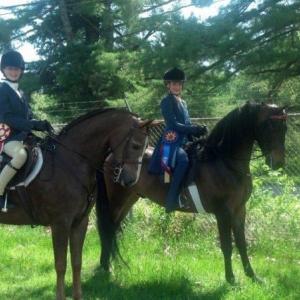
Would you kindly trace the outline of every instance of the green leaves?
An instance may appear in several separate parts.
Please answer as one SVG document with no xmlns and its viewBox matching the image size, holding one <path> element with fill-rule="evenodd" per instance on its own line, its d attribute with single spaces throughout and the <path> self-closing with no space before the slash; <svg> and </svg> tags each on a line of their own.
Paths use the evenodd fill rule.
<svg viewBox="0 0 300 300">
<path fill-rule="evenodd" d="M 255 1 L 235 0 L 221 9 L 219 14 L 204 21 L 192 16 L 188 18 L 181 14 L 181 8 L 190 4 L 199 7 L 209 6 L 216 2 L 211 0 L 194 0 L 190 2 L 158 0 L 124 0 L 90 1 L 48 0 L 17 7 L 12 10 L 17 18 L 6 20 L 0 20 L 0 48 L 8 47 L 13 39 L 28 41 L 35 46 L 42 59 L 30 66 L 30 73 L 39 74 L 41 80 L 39 85 L 33 84 L 34 90 L 40 90 L 54 97 L 45 99 L 55 99 L 64 105 L 75 102 L 79 104 L 73 106 L 83 112 L 96 106 L 118 105 L 125 96 L 132 102 L 135 110 L 142 115 L 159 115 L 157 103 L 164 93 L 164 87 L 160 80 L 166 69 L 177 65 L 185 70 L 189 79 L 186 85 L 185 95 L 192 110 L 191 115 L 198 116 L 222 112 L 224 107 L 234 105 L 233 97 L 243 100 L 251 98 L 270 98 L 275 99 L 283 95 L 287 99 L 291 96 L 291 102 L 295 103 L 300 91 L 296 83 L 300 66 L 299 49 L 300 5 L 299 1 L 279 1 L 269 0 Z M 294 86 L 292 96 L 290 90 L 291 85 Z"/>
</svg>

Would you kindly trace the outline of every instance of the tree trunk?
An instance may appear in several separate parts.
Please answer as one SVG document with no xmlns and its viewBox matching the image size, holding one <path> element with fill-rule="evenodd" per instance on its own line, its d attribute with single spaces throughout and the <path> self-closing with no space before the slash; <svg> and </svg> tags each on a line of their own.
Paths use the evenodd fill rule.
<svg viewBox="0 0 300 300">
<path fill-rule="evenodd" d="M 64 32 L 66 37 L 66 39 L 68 42 L 72 40 L 73 34 L 71 24 L 69 19 L 66 5 L 65 0 L 58 0 L 58 2 L 60 10 L 60 15 L 63 27 Z"/>
<path fill-rule="evenodd" d="M 113 50 L 114 36 L 114 22 L 112 8 L 112 0 L 104 0 L 104 8 L 102 25 L 101 32 L 106 50 L 110 51 Z"/>
</svg>

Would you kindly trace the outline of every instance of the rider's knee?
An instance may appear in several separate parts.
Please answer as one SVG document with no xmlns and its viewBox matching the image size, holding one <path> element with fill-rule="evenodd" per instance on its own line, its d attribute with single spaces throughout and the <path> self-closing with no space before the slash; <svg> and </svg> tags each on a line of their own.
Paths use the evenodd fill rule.
<svg viewBox="0 0 300 300">
<path fill-rule="evenodd" d="M 19 168 L 23 166 L 27 159 L 27 151 L 23 148 L 21 148 L 16 154 L 16 156 L 14 158 L 14 164 L 16 168 Z"/>
<path fill-rule="evenodd" d="M 182 149 L 179 149 L 177 156 L 177 162 L 181 164 L 181 165 L 185 165 L 188 166 L 189 162 L 188 156 L 186 152 Z"/>
</svg>

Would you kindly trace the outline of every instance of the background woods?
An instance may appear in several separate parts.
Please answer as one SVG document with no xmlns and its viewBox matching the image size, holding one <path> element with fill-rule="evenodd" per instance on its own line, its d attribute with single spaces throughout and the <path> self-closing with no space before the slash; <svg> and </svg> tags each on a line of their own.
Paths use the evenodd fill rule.
<svg viewBox="0 0 300 300">
<path fill-rule="evenodd" d="M 131 219 L 122 226 L 124 233 L 120 251 L 130 268 L 115 262 L 110 278 L 99 271 L 99 242 L 95 225 L 95 214 L 91 214 L 89 230 L 85 244 L 83 270 L 83 291 L 86 299 L 270 299 L 299 299 L 300 289 L 299 253 L 300 230 L 300 207 L 299 203 L 300 183 L 299 169 L 300 83 L 300 1 L 296 0 L 180 0 L 25 0 L 15 5 L 7 1 L 0 8 L 0 54 L 10 47 L 18 48 L 24 41 L 33 45 L 39 57 L 36 61 L 28 61 L 21 86 L 30 97 L 31 104 L 38 117 L 47 119 L 53 123 L 65 123 L 90 110 L 106 106 L 125 106 L 125 98 L 133 111 L 146 118 L 161 118 L 159 103 L 165 91 L 161 78 L 166 69 L 177 65 L 185 70 L 188 78 L 184 90 L 184 98 L 188 103 L 191 115 L 195 122 L 206 123 L 211 130 L 218 119 L 234 108 L 248 100 L 267 101 L 289 105 L 288 131 L 286 141 L 286 168 L 271 172 L 255 149 L 251 166 L 253 181 L 253 192 L 247 207 L 246 231 L 251 260 L 264 283 L 259 286 L 241 275 L 242 269 L 237 252 L 232 253 L 239 285 L 231 287 L 224 284 L 222 259 L 217 238 L 216 221 L 211 215 L 196 215 L 177 213 L 171 216 L 166 214 L 163 209 L 145 200 L 138 201 Z M 1 267 L 0 278 L 0 299 L 53 299 L 55 282 L 51 244 L 48 230 L 0 226 Z M 200 8 L 207 11 L 222 3 L 218 12 L 210 16 L 198 13 Z M 153 143 L 162 131 L 156 126 L 151 135 Z M 72 275 L 68 269 L 67 284 L 71 287 Z"/>
<path fill-rule="evenodd" d="M 171 66 L 178 65 L 186 70 L 189 80 L 186 85 L 185 97 L 189 103 L 193 117 L 220 115 L 238 104 L 250 99 L 271 99 L 275 102 L 284 102 L 291 105 L 298 106 L 300 89 L 298 81 L 300 67 L 299 48 L 300 1 L 278 1 L 270 0 L 258 1 L 232 0 L 222 7 L 217 15 L 209 18 L 183 13 L 183 7 L 204 8 L 221 1 L 198 0 L 188 1 L 164 0 L 130 0 L 126 1 L 114 0 L 42 0 L 29 2 L 23 5 L 10 5 L 0 11 L 0 46 L 2 51 L 22 40 L 32 43 L 40 56 L 40 60 L 29 63 L 29 69 L 23 82 L 23 88 L 31 95 L 34 107 L 53 121 L 67 121 L 77 115 L 93 108 L 110 105 L 123 105 L 125 96 L 135 112 L 148 117 L 158 117 L 158 104 L 164 90 L 160 80 L 164 71 Z"/>
</svg>

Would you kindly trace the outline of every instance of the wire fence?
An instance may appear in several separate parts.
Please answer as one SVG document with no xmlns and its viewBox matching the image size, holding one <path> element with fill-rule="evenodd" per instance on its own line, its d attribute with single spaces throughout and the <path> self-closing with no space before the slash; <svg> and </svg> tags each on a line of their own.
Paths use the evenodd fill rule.
<svg viewBox="0 0 300 300">
<path fill-rule="evenodd" d="M 287 123 L 288 129 L 286 136 L 286 162 L 285 171 L 290 175 L 300 177 L 300 155 L 299 151 L 300 147 L 300 113 L 293 113 L 288 115 L 288 119 Z M 212 117 L 210 118 L 195 118 L 191 119 L 193 124 L 203 124 L 207 125 L 210 132 L 212 129 L 221 118 L 219 117 Z M 150 145 L 154 146 L 161 135 L 164 127 L 163 123 L 161 125 L 151 129 L 150 140 Z M 256 149 L 258 147 L 255 145 Z"/>
<path fill-rule="evenodd" d="M 293 176 L 299 184 L 299 194 L 300 192 L 300 151 L 299 153 L 300 145 L 300 113 L 292 113 L 288 115 L 287 124 L 288 128 L 286 136 L 286 162 L 285 171 L 289 176 Z M 219 117 L 208 117 L 206 118 L 192 118 L 191 120 L 193 124 L 204 124 L 208 126 L 209 132 L 221 118 Z M 164 127 L 164 123 L 160 123 L 162 124 L 151 128 L 149 142 L 151 146 L 155 146 L 163 131 Z M 55 124 L 54 126 L 58 131 L 66 124 Z M 276 184 L 274 181 L 274 187 Z"/>
<path fill-rule="evenodd" d="M 295 180 L 295 185 L 293 189 L 295 194 L 300 195 L 300 154 L 298 149 L 300 149 L 300 113 L 289 114 L 287 123 L 288 129 L 286 136 L 286 166 L 284 171 L 289 176 Z M 267 189 L 272 191 L 277 196 L 283 193 L 284 188 L 278 182 L 276 177 L 267 176 L 266 184 L 260 186 L 261 189 Z M 201 219 L 198 225 L 206 228 L 206 229 L 215 227 L 216 221 L 213 215 L 206 214 L 200 216 Z M 221 118 L 215 117 L 210 118 L 199 118 L 191 120 L 193 124 L 204 124 L 208 126 L 209 130 L 211 130 Z M 163 122 L 161 125 L 152 128 L 150 134 L 150 145 L 154 146 L 161 135 L 164 128 Z M 253 233 L 252 227 L 249 225 L 252 221 L 250 218 L 247 222 L 247 234 L 248 238 L 252 239 Z M 96 220 L 95 212 L 92 210 L 90 221 L 92 226 L 95 224 Z M 64 124 L 58 124 L 54 127 L 57 129 L 61 129 Z M 262 165 L 264 164 L 264 160 L 262 159 L 258 162 Z M 262 222 L 259 227 L 266 226 Z M 261 175 L 254 175 L 254 178 Z"/>
</svg>

